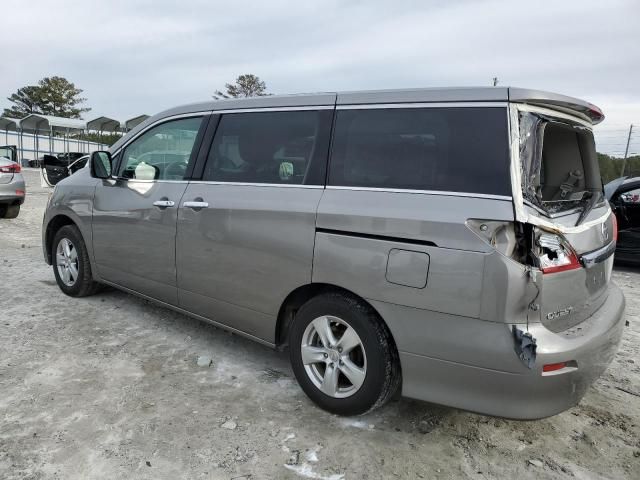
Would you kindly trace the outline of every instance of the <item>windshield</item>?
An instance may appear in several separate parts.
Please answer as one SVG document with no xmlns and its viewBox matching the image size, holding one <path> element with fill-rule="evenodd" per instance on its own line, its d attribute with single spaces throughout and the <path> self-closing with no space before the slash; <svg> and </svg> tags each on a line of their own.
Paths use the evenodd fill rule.
<svg viewBox="0 0 640 480">
<path fill-rule="evenodd" d="M 544 215 L 551 216 L 581 210 L 584 217 L 588 211 L 603 198 L 602 187 L 592 131 L 581 123 L 563 118 L 550 116 L 539 113 L 521 111 L 519 115 L 520 135 L 520 156 L 522 164 L 522 191 L 525 202 Z"/>
</svg>

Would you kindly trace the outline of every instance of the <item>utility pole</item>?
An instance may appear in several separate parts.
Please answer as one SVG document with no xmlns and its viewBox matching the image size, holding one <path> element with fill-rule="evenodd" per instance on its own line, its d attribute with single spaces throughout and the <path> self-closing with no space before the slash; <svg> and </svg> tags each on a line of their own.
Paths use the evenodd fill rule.
<svg viewBox="0 0 640 480">
<path fill-rule="evenodd" d="M 493 86 L 497 86 L 498 84 L 498 77 L 493 77 Z"/>
<path fill-rule="evenodd" d="M 624 176 L 624 172 L 626 167 L 626 163 L 628 155 L 630 142 L 632 134 L 633 126 L 633 124 L 631 124 L 629 129 L 627 142 L 626 145 L 623 161 L 622 171 L 620 177 Z"/>
</svg>

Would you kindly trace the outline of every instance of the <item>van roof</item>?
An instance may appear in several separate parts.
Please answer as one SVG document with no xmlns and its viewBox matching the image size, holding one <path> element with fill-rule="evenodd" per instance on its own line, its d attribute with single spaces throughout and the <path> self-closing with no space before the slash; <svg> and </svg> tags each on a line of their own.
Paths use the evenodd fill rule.
<svg viewBox="0 0 640 480">
<path fill-rule="evenodd" d="M 133 129 L 134 133 L 160 118 L 192 112 L 230 110 L 239 109 L 319 106 L 379 104 L 416 103 L 479 102 L 517 102 L 543 106 L 567 113 L 577 115 L 594 124 L 601 122 L 604 118 L 602 111 L 594 105 L 576 98 L 544 91 L 513 87 L 501 86 L 497 87 L 460 87 L 403 89 L 333 92 L 266 96 L 245 98 L 234 98 L 195 103 L 175 107 L 155 115 Z M 118 141 L 113 147 L 118 148 L 122 142 Z"/>
<path fill-rule="evenodd" d="M 231 109 L 308 106 L 347 105 L 371 104 L 407 103 L 457 102 L 501 102 L 508 101 L 535 104 L 566 111 L 583 116 L 594 123 L 600 122 L 604 117 L 599 108 L 594 105 L 579 99 L 563 95 L 543 91 L 513 87 L 449 87 L 447 88 L 428 88 L 358 91 L 335 92 L 266 96 L 260 97 L 224 99 L 182 106 L 170 111 L 173 115 L 173 110 L 186 111 L 190 109 L 199 110 L 226 110 Z"/>
</svg>

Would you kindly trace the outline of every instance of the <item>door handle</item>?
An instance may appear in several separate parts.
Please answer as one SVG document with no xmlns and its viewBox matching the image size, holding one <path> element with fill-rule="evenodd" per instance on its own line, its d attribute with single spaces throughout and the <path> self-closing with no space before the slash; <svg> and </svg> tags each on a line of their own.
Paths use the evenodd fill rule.
<svg viewBox="0 0 640 480">
<path fill-rule="evenodd" d="M 162 199 L 153 202 L 153 205 L 161 208 L 172 207 L 175 205 L 175 202 L 167 199 Z"/>
<path fill-rule="evenodd" d="M 209 205 L 208 202 L 200 201 L 186 201 L 183 203 L 183 207 L 191 208 L 197 210 L 197 209 L 208 208 Z"/>
</svg>

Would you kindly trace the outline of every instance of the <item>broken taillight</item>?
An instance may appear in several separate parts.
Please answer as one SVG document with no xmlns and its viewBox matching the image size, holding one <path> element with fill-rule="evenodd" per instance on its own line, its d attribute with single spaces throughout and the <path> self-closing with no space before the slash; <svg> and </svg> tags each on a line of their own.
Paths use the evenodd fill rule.
<svg viewBox="0 0 640 480">
<path fill-rule="evenodd" d="M 9 165 L 4 165 L 0 166 L 0 173 L 8 173 L 15 174 L 20 172 L 21 168 L 19 164 L 17 163 L 13 163 Z"/>
<path fill-rule="evenodd" d="M 535 254 L 540 268 L 544 274 L 554 273 L 581 268 L 580 262 L 576 253 L 566 240 L 559 234 L 543 232 L 537 236 Z"/>
<path fill-rule="evenodd" d="M 466 223 L 469 228 L 484 241 L 500 253 L 522 264 L 538 268 L 545 274 L 553 273 L 581 268 L 581 264 L 577 254 L 564 236 L 558 233 L 547 231 L 531 225 L 511 222 L 469 219 Z"/>
</svg>

